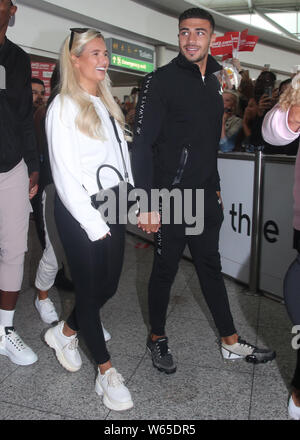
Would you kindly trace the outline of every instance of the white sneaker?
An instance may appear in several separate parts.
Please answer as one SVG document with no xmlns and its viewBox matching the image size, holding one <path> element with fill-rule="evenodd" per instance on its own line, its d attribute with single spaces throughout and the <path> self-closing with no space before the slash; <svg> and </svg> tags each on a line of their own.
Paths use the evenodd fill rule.
<svg viewBox="0 0 300 440">
<path fill-rule="evenodd" d="M 247 342 L 239 337 L 238 342 L 232 345 L 228 345 L 222 342 L 221 345 L 221 349 L 222 355 L 224 359 L 232 360 L 244 358 L 247 362 L 256 363 L 254 364 L 260 363 L 264 363 L 273 360 L 276 356 L 275 351 L 268 349 L 261 349 Z"/>
<path fill-rule="evenodd" d="M 297 407 L 294 402 L 292 396 L 290 396 L 288 408 L 288 412 L 290 417 L 295 420 L 300 420 L 300 407 Z"/>
<path fill-rule="evenodd" d="M 99 396 L 104 395 L 103 402 L 105 406 L 112 410 L 120 411 L 129 409 L 133 407 L 133 402 L 129 391 L 127 387 L 123 384 L 124 380 L 122 376 L 117 372 L 115 368 L 111 368 L 106 371 L 104 375 L 100 375 L 100 371 L 96 379 L 95 390 Z"/>
<path fill-rule="evenodd" d="M 51 324 L 59 320 L 55 307 L 52 301 L 48 298 L 44 300 L 39 300 L 36 296 L 35 302 L 35 306 L 40 315 L 42 321 L 48 324 Z"/>
<path fill-rule="evenodd" d="M 56 326 L 52 327 L 46 331 L 44 338 L 46 342 L 49 346 L 55 350 L 56 356 L 61 365 L 66 369 L 71 372 L 76 372 L 81 368 L 82 362 L 81 357 L 78 350 L 78 340 L 76 335 L 68 337 L 63 334 L 62 330 L 64 325 L 64 321 L 60 321 Z"/>
<path fill-rule="evenodd" d="M 13 327 L 6 327 L 0 326 L 0 354 L 7 356 L 14 363 L 18 365 L 30 365 L 36 362 L 38 358 L 31 348 L 25 344 L 21 338 L 14 329 Z"/>
<path fill-rule="evenodd" d="M 102 328 L 104 336 L 105 342 L 109 341 L 111 338 L 111 336 L 109 332 L 104 328 L 103 324 L 102 323 Z"/>
</svg>

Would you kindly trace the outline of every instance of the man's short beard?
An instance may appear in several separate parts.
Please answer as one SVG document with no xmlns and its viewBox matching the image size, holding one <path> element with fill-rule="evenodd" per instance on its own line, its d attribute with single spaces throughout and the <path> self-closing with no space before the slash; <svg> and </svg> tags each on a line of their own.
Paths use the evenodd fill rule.
<svg viewBox="0 0 300 440">
<path fill-rule="evenodd" d="M 208 54 L 208 52 L 205 54 L 198 57 L 197 59 L 193 60 L 188 59 L 182 49 L 180 49 L 180 53 L 185 57 L 187 61 L 194 63 L 198 63 L 204 60 Z"/>
</svg>

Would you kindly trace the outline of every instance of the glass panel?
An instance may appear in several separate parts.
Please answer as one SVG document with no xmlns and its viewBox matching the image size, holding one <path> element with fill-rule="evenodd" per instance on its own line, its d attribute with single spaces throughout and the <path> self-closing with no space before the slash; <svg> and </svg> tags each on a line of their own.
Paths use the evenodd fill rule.
<svg viewBox="0 0 300 440">
<path fill-rule="evenodd" d="M 250 24 L 252 25 L 260 28 L 266 30 L 276 33 L 280 34 L 281 32 L 261 17 L 255 14 L 249 14 L 245 15 L 231 15 L 230 18 L 238 20 L 246 24 Z"/>
<path fill-rule="evenodd" d="M 296 12 L 293 12 L 289 13 L 275 13 L 265 14 L 273 20 L 277 22 L 277 23 L 288 31 L 292 33 L 296 33 L 297 31 L 297 14 Z"/>
</svg>

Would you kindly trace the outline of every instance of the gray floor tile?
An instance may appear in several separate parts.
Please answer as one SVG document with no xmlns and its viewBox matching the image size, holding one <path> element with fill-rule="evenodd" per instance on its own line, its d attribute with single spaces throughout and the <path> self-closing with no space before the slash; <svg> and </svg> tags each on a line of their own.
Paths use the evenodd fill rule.
<svg viewBox="0 0 300 440">
<path fill-rule="evenodd" d="M 285 382 L 287 389 L 288 387 L 293 375 L 296 363 L 296 354 L 291 345 L 291 341 L 292 337 L 291 333 L 284 329 L 280 328 L 277 329 L 263 326 L 260 326 L 258 332 L 258 336 L 257 345 L 263 348 L 268 347 L 276 351 L 276 358 L 274 361 L 259 365 L 255 370 L 255 376 L 268 375 L 270 374 L 277 377 Z"/>
<path fill-rule="evenodd" d="M 287 313 L 285 305 L 269 299 L 265 297 L 261 298 L 261 303 L 259 315 L 259 325 L 268 327 L 277 328 L 283 328 L 289 330 L 291 327 L 291 323 Z"/>
<path fill-rule="evenodd" d="M 0 402 L 0 419 L 3 420 L 24 420 L 22 421 L 29 420 L 66 420 L 66 418 L 61 416 L 58 414 L 51 413 L 48 411 L 41 411 L 34 409 L 32 409 L 26 406 L 9 404 L 5 402 Z"/>
<path fill-rule="evenodd" d="M 124 413 L 121 417 L 125 419 L 129 418 L 167 418 L 173 420 L 186 419 L 190 420 L 201 419 L 248 419 L 250 398 L 251 394 L 252 378 L 249 374 L 232 374 L 227 371 L 220 371 L 193 366 L 187 363 L 181 364 L 175 374 L 169 375 L 158 372 L 146 359 L 140 365 L 128 385 L 133 397 L 135 405 L 130 416 Z M 116 416 L 110 413 L 109 418 Z"/>
<path fill-rule="evenodd" d="M 112 336 L 108 346 L 113 364 L 126 380 L 134 401 L 134 409 L 123 413 L 118 413 L 108 410 L 94 391 L 96 368 L 82 338 L 80 336 L 80 350 L 84 364 L 80 371 L 72 374 L 64 370 L 57 361 L 53 351 L 43 343 L 42 334 L 48 326 L 41 321 L 33 305 L 35 293 L 33 285 L 41 249 L 31 220 L 28 245 L 29 250 L 26 255 L 23 285 L 15 316 L 15 325 L 22 338 L 38 353 L 39 361 L 31 366 L 21 367 L 11 363 L 6 357 L 0 355 L 0 419 L 5 420 L 70 420 L 75 419 L 104 420 L 210 420 L 248 420 L 283 420 L 287 419 L 287 401 L 296 358 L 296 354 L 291 347 L 291 325 L 284 306 L 265 297 L 249 295 L 245 286 L 225 277 L 225 283 L 235 324 L 240 335 L 249 342 L 262 347 L 271 347 L 278 353 L 275 361 L 266 364 L 254 365 L 241 360 L 223 361 L 217 341 L 219 339 L 210 313 L 203 298 L 192 262 L 182 259 L 171 293 L 166 330 L 172 352 L 178 363 L 177 373 L 169 376 L 156 370 L 145 347 L 148 328 L 147 292 L 153 257 L 153 246 L 143 247 L 141 238 L 127 235 L 124 264 L 118 291 L 100 312 L 103 323 Z M 50 295 L 61 317 L 65 319 L 73 308 L 75 297 L 73 293 L 60 291 L 52 287 Z"/>
<path fill-rule="evenodd" d="M 172 316 L 181 317 L 188 319 L 203 320 L 213 322 L 213 319 L 200 288 L 195 288 L 189 284 L 185 289 L 178 292 L 171 301 L 170 306 L 172 306 Z M 236 292 L 234 293 L 229 293 L 228 297 L 231 311 L 235 325 L 238 332 L 241 325 L 249 325 L 251 328 L 256 329 L 258 324 L 259 300 L 256 298 L 248 296 L 241 292 Z"/>
<path fill-rule="evenodd" d="M 57 414 L 67 418 L 69 417 L 77 419 L 104 419 L 108 413 L 101 400 L 94 391 L 94 382 L 96 375 L 96 371 L 94 367 L 87 359 L 81 351 L 83 359 L 83 365 L 80 371 L 74 373 L 70 373 L 63 369 L 57 361 L 51 349 L 47 347 L 40 352 L 39 361 L 35 364 L 29 367 L 18 368 L 6 381 L 2 383 L 2 394 L 5 395 L 5 401 L 11 403 L 29 407 L 29 408 Z M 126 378 L 126 370 L 121 372 Z"/>
<path fill-rule="evenodd" d="M 287 405 L 289 393 L 283 380 L 282 380 L 276 375 L 269 374 L 265 375 L 256 375 L 254 379 L 251 403 L 250 420 L 288 420 Z"/>
</svg>

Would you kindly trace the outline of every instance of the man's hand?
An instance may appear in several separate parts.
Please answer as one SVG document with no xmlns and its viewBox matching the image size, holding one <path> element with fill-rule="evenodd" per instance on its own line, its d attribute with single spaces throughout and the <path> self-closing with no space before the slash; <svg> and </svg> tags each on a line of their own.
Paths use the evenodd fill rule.
<svg viewBox="0 0 300 440">
<path fill-rule="evenodd" d="M 157 211 L 154 211 L 150 212 L 144 212 L 139 214 L 138 217 L 138 221 L 137 226 L 145 232 L 149 234 L 151 233 L 155 233 L 159 230 L 160 226 L 160 216 Z"/>
<path fill-rule="evenodd" d="M 217 195 L 219 199 L 219 201 L 221 205 L 223 210 L 224 210 L 224 207 L 221 195 L 221 192 L 220 191 L 216 191 Z"/>
<path fill-rule="evenodd" d="M 30 176 L 29 177 L 29 199 L 31 200 L 37 193 L 38 189 L 38 185 L 39 173 L 37 172 L 32 172 Z"/>
<path fill-rule="evenodd" d="M 297 132 L 300 130 L 300 105 L 295 105 L 291 107 L 288 116 L 288 123 L 289 127 L 292 131 Z"/>
<path fill-rule="evenodd" d="M 241 65 L 239 59 L 235 58 L 232 58 L 232 61 L 231 61 L 233 65 L 239 73 L 241 70 Z"/>
<path fill-rule="evenodd" d="M 265 95 L 262 95 L 259 101 L 258 108 L 258 114 L 259 116 L 263 116 L 267 110 L 269 110 L 274 106 L 274 102 L 273 99 L 264 94 Z"/>
</svg>

